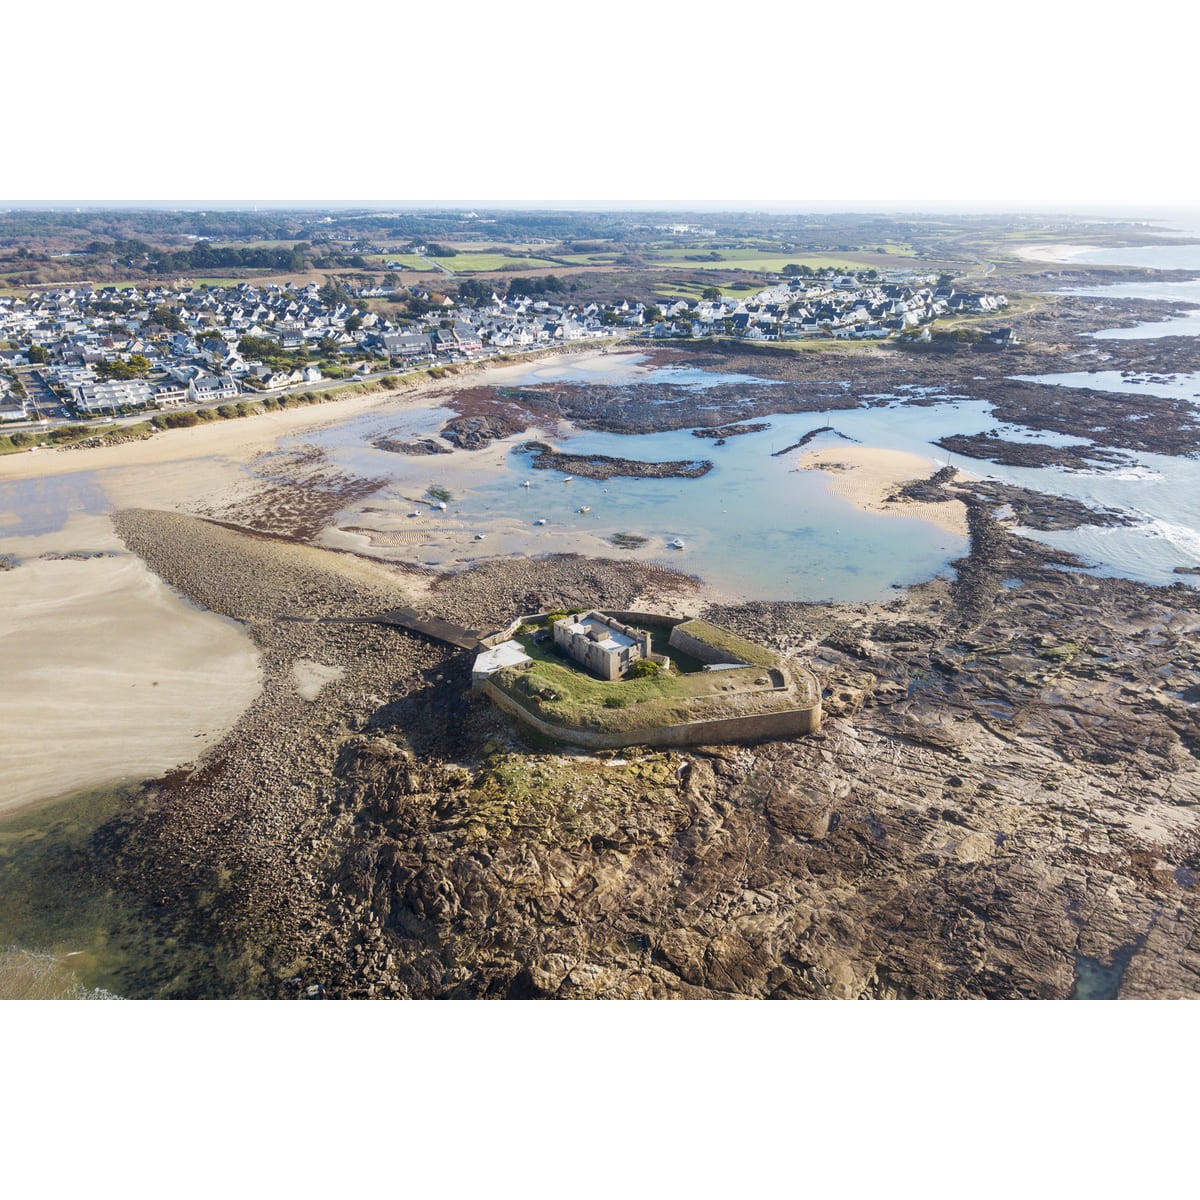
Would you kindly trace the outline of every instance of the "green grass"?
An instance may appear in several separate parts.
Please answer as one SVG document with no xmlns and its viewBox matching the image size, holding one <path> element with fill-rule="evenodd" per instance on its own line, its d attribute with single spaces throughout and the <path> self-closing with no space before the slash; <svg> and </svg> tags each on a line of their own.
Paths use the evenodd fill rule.
<svg viewBox="0 0 1200 1200">
<path fill-rule="evenodd" d="M 453 257 L 432 260 L 457 274 L 473 272 L 545 270 L 551 272 L 558 264 L 550 260 L 531 257 L 517 257 L 500 254 L 476 253 L 461 253 Z"/>
<path fill-rule="evenodd" d="M 881 251 L 889 256 L 902 257 L 918 257 L 918 251 L 910 244 L 889 241 L 885 241 L 871 246 L 866 245 L 858 247 L 858 251 L 862 253 L 877 253 Z"/>
<path fill-rule="evenodd" d="M 776 663 L 776 656 L 764 647 L 698 618 L 681 623 L 679 627 L 681 633 L 686 633 L 707 644 L 728 652 L 746 663 L 760 667 L 768 667 Z"/>
<path fill-rule="evenodd" d="M 718 287 L 723 296 L 741 297 L 754 294 L 762 290 L 762 283 L 755 282 L 724 284 L 715 284 L 693 281 L 685 283 L 655 283 L 655 295 L 662 298 L 670 298 L 700 300 L 705 289 L 714 286 Z"/>
<path fill-rule="evenodd" d="M 609 253 L 573 254 L 555 255 L 555 261 L 562 264 L 586 266 L 591 265 L 605 265 L 614 263 L 620 254 L 616 252 Z"/>
<path fill-rule="evenodd" d="M 806 265 L 815 270 L 826 268 L 868 268 L 877 264 L 854 254 L 818 255 L 799 251 L 787 254 L 777 252 L 746 250 L 716 250 L 721 256 L 720 261 L 703 260 L 693 264 L 699 269 L 741 270 L 776 273 L 789 264 Z M 688 263 L 689 258 L 711 253 L 701 248 L 680 247 L 646 252 L 647 261 L 659 265 Z"/>
<path fill-rule="evenodd" d="M 620 731 L 699 720 L 705 701 L 728 701 L 728 687 L 758 691 L 762 701 L 771 703 L 781 694 L 754 685 L 766 666 L 777 661 L 769 651 L 701 622 L 693 627 L 717 644 L 735 642 L 752 666 L 705 673 L 694 658 L 671 651 L 681 670 L 645 677 L 603 682 L 559 655 L 551 645 L 535 643 L 531 637 L 518 637 L 535 664 L 529 670 L 500 672 L 493 681 L 524 706 L 549 722 L 586 728 Z M 544 689 L 555 698 L 536 695 Z M 665 651 L 661 637 L 655 650 Z"/>
<path fill-rule="evenodd" d="M 369 262 L 374 262 L 382 265 L 386 262 L 394 262 L 400 264 L 401 269 L 427 273 L 436 269 L 431 265 L 430 261 L 419 255 L 398 253 L 364 255 L 364 258 Z"/>
</svg>

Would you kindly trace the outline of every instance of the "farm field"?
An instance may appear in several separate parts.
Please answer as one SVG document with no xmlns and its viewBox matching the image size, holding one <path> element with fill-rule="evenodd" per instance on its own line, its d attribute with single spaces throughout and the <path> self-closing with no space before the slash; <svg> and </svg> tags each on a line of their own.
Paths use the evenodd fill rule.
<svg viewBox="0 0 1200 1200">
<path fill-rule="evenodd" d="M 614 263 L 620 255 L 618 251 L 607 253 L 581 254 L 573 254 L 555 255 L 556 263 L 583 266 L 609 265 Z"/>
<path fill-rule="evenodd" d="M 454 257 L 431 259 L 456 274 L 501 271 L 519 271 L 540 270 L 551 271 L 560 264 L 554 261 L 540 258 L 513 256 L 495 253 L 461 253 Z"/>
<path fill-rule="evenodd" d="M 879 256 L 861 257 L 856 253 L 825 255 L 795 252 L 787 254 L 776 252 L 744 250 L 708 251 L 693 248 L 647 251 L 646 260 L 654 265 L 693 265 L 690 260 L 697 259 L 694 265 L 699 269 L 740 270 L 771 273 L 781 271 L 789 264 L 806 265 L 814 269 L 848 267 L 857 269 L 878 266 Z M 718 260 L 704 257 L 710 253 L 723 256 Z"/>
<path fill-rule="evenodd" d="M 388 253 L 386 254 L 372 254 L 364 255 L 365 260 L 382 266 L 386 263 L 398 263 L 402 269 L 427 273 L 435 269 L 429 261 L 420 255 L 399 253 Z"/>
<path fill-rule="evenodd" d="M 678 283 L 671 281 L 662 281 L 654 285 L 655 296 L 667 298 L 701 299 L 703 291 L 710 286 L 718 286 L 723 296 L 743 297 L 754 294 L 762 289 L 762 282 L 753 282 L 722 284 L 713 284 L 697 281 Z"/>
</svg>

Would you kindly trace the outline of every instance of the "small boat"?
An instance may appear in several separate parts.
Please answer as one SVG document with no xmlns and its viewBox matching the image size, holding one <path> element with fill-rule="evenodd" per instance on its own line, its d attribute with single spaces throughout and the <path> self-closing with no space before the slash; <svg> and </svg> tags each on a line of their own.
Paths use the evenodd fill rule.
<svg viewBox="0 0 1200 1200">
<path fill-rule="evenodd" d="M 534 521 L 534 526 L 544 526 L 548 524 L 547 519 L 543 518 L 539 518 Z"/>
<path fill-rule="evenodd" d="M 522 483 L 522 487 L 528 488 L 532 485 L 531 484 L 529 480 L 527 480 Z"/>
<path fill-rule="evenodd" d="M 588 514 L 591 510 L 590 506 L 586 506 L 586 505 L 579 508 L 578 512 L 581 514 Z"/>
<path fill-rule="evenodd" d="M 435 507 L 440 511 L 444 511 L 447 509 L 447 505 L 444 501 L 442 502 L 438 502 Z"/>
<path fill-rule="evenodd" d="M 667 543 L 668 548 L 679 550 L 683 550 L 685 547 L 685 543 L 682 539 L 676 538 Z"/>
<path fill-rule="evenodd" d="M 409 518 L 413 518 L 418 517 L 421 515 L 420 511 L 415 510 L 407 514 Z"/>
<path fill-rule="evenodd" d="M 567 483 L 572 481 L 574 477 L 572 476 L 565 476 L 562 481 L 563 483 Z"/>
<path fill-rule="evenodd" d="M 486 535 L 482 533 L 477 533 L 473 536 L 475 541 L 480 541 L 484 540 Z"/>
</svg>

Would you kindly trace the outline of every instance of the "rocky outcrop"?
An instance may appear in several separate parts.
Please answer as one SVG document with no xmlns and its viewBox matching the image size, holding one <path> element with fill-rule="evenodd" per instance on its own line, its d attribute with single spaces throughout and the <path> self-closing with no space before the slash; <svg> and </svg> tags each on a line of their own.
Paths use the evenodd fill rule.
<svg viewBox="0 0 1200 1200">
<path fill-rule="evenodd" d="M 953 584 L 934 580 L 881 607 L 753 603 L 709 609 L 705 616 L 737 633 L 812 662 L 826 690 L 824 732 L 792 742 L 579 756 L 522 743 L 487 703 L 467 701 L 468 658 L 413 636 L 369 625 L 281 620 L 297 597 L 314 613 L 370 610 L 386 575 L 363 575 L 356 560 L 167 515 L 125 514 L 122 535 L 170 582 L 210 607 L 247 619 L 264 657 L 264 695 L 203 765 L 147 787 L 141 805 L 96 835 L 108 886 L 139 900 L 163 932 L 205 964 L 154 979 L 153 994 L 499 997 L 1069 997 L 1081 964 L 1111 968 L 1120 996 L 1191 996 L 1200 993 L 1200 744 L 1197 592 L 1060 572 L 1049 553 L 995 525 L 977 501 L 972 554 Z M 441 580 L 434 592 L 439 611 L 463 621 L 577 603 L 581 594 L 617 609 L 670 580 L 632 565 L 574 558 L 504 563 Z M 311 703 L 299 697 L 289 665 L 299 657 L 345 668 Z"/>
<path fill-rule="evenodd" d="M 534 449 L 530 463 L 533 468 L 545 470 L 554 469 L 566 474 L 601 480 L 616 478 L 699 478 L 711 471 L 714 464 L 708 460 L 645 461 L 596 454 L 580 455 L 561 452 L 543 443 L 529 443 Z"/>
</svg>

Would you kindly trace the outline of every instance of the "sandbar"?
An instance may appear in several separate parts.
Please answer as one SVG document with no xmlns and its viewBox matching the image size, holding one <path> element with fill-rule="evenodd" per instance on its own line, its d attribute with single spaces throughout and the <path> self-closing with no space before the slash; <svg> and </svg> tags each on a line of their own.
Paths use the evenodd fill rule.
<svg viewBox="0 0 1200 1200">
<path fill-rule="evenodd" d="M 899 485 L 910 480 L 928 478 L 940 465 L 933 460 L 906 451 L 866 446 L 840 446 L 806 451 L 799 456 L 800 469 L 820 471 L 825 474 L 829 493 L 868 513 L 928 521 L 948 532 L 965 537 L 968 533 L 966 506 L 956 499 L 939 502 L 907 500 L 891 501 L 887 500 Z"/>
</svg>

